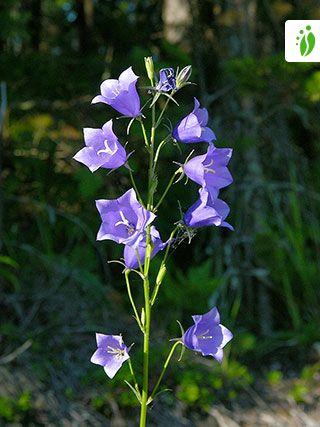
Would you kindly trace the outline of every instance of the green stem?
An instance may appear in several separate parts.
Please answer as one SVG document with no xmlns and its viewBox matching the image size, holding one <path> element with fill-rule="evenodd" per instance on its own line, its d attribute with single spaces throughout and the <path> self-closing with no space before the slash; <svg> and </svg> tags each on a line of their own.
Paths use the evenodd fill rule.
<svg viewBox="0 0 320 427">
<path fill-rule="evenodd" d="M 154 388 L 151 394 L 149 399 L 149 403 L 152 401 L 158 389 L 165 372 L 170 362 L 171 358 L 174 353 L 175 350 L 179 344 L 183 345 L 182 341 L 177 341 L 172 347 L 168 355 L 163 367 L 162 371 Z"/>
<path fill-rule="evenodd" d="M 135 191 L 138 197 L 140 204 L 145 208 L 144 202 L 143 201 L 139 192 L 136 184 L 134 179 L 132 171 L 129 165 L 128 166 L 129 172 L 132 184 Z"/>
<path fill-rule="evenodd" d="M 165 190 L 156 206 L 155 205 L 154 211 L 156 211 L 159 207 L 167 194 L 173 183 L 177 174 L 180 173 L 182 173 L 182 168 L 180 167 L 179 169 L 175 171 L 175 172 L 172 176 Z"/>
<path fill-rule="evenodd" d="M 146 146 L 149 147 L 149 143 L 146 132 L 144 124 L 142 119 L 141 117 L 137 120 L 139 120 L 141 127 L 145 143 Z"/>
<path fill-rule="evenodd" d="M 165 111 L 170 100 L 170 98 L 167 98 L 167 99 L 163 108 L 159 116 L 155 125 L 155 128 L 157 128 L 160 123 L 161 120 Z"/>
<path fill-rule="evenodd" d="M 150 336 L 151 314 L 150 294 L 149 271 L 152 250 L 150 230 L 151 228 L 150 224 L 147 228 L 146 245 L 146 250 L 144 266 L 144 279 L 143 283 L 144 287 L 144 300 L 145 304 L 144 308 L 145 312 L 144 331 L 143 354 L 143 382 L 141 402 L 140 421 L 140 427 L 145 427 L 146 425 L 148 400 L 149 390 L 148 391 L 149 383 L 149 354 Z M 150 152 L 149 162 L 148 185 L 148 198 L 147 209 L 152 209 L 153 205 L 153 171 L 155 132 L 155 105 L 152 106 L 152 124 L 149 152 Z"/>
<path fill-rule="evenodd" d="M 155 288 L 154 288 L 150 302 L 151 302 L 151 306 L 153 306 L 155 302 L 159 289 L 162 283 L 163 278 L 164 278 L 166 273 L 166 269 L 165 265 L 169 252 L 172 242 L 172 240 L 179 227 L 177 226 L 171 233 L 169 238 L 169 242 L 166 248 L 165 254 L 160 266 L 157 277 L 156 282 Z"/>
<path fill-rule="evenodd" d="M 163 146 L 168 142 L 170 138 L 172 138 L 171 134 L 169 134 L 166 138 L 162 140 L 157 148 L 156 153 L 154 159 L 154 165 L 153 167 L 155 172 L 155 170 L 156 166 L 160 152 Z"/>
<path fill-rule="evenodd" d="M 144 287 L 145 313 L 144 333 L 143 352 L 143 382 L 141 403 L 140 422 L 140 427 L 146 427 L 147 409 L 148 402 L 149 370 L 149 346 L 150 334 L 151 312 L 150 298 L 149 275 L 149 269 L 151 254 L 152 249 L 150 243 L 150 226 L 148 226 L 147 235 L 147 242 L 145 262 L 145 267 L 144 274 L 145 272 Z"/>
<path fill-rule="evenodd" d="M 136 378 L 131 361 L 131 358 L 128 359 L 129 368 L 134 384 L 134 386 L 140 398 L 141 398 L 141 394 L 139 388 Z"/>
<path fill-rule="evenodd" d="M 130 270 L 127 270 L 125 273 L 125 277 L 129 299 L 133 309 L 137 323 L 142 332 L 144 331 L 143 326 L 141 323 L 141 321 L 135 304 L 132 296 L 129 278 Z"/>
</svg>

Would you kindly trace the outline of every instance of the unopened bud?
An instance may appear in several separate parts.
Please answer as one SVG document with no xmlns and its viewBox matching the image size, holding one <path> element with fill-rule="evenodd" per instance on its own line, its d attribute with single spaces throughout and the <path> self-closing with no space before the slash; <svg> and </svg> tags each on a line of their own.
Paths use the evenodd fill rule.
<svg viewBox="0 0 320 427">
<path fill-rule="evenodd" d="M 141 313 L 141 320 L 140 318 L 142 326 L 146 325 L 145 324 L 145 312 L 144 308 L 142 308 Z"/>
<path fill-rule="evenodd" d="M 146 57 L 144 58 L 146 70 L 147 72 L 148 77 L 152 82 L 154 79 L 154 65 L 152 57 Z"/>
<path fill-rule="evenodd" d="M 159 285 L 161 284 L 163 279 L 166 274 L 166 266 L 163 264 L 160 269 L 157 276 L 156 280 L 156 284 Z"/>
<path fill-rule="evenodd" d="M 184 67 L 179 73 L 176 79 L 176 84 L 177 88 L 180 88 L 189 83 L 188 81 L 192 73 L 192 69 L 191 65 L 187 65 L 189 66 Z"/>
</svg>

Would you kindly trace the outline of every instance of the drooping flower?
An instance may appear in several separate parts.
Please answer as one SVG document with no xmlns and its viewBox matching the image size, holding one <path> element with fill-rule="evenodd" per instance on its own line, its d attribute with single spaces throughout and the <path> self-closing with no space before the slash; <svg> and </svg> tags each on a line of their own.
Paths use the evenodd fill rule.
<svg viewBox="0 0 320 427">
<path fill-rule="evenodd" d="M 107 335 L 96 333 L 97 350 L 95 352 L 92 356 L 90 360 L 92 363 L 100 365 L 104 367 L 104 370 L 108 376 L 112 379 L 125 361 L 129 359 L 128 349 L 124 343 L 121 335 Z"/>
<path fill-rule="evenodd" d="M 220 316 L 216 306 L 209 311 L 209 312 L 202 315 L 196 315 L 192 316 L 195 324 L 187 329 L 182 338 L 184 345 L 191 350 L 199 352 L 204 356 L 213 356 L 217 361 L 221 363 L 223 358 L 223 348 L 233 337 L 231 331 L 229 330 L 220 323 Z"/>
<path fill-rule="evenodd" d="M 90 128 L 85 128 L 83 129 L 85 144 L 86 146 L 76 153 L 76 155 L 72 158 L 84 164 L 93 172 L 100 168 L 115 169 L 119 167 L 125 163 L 127 158 L 125 150 L 118 140 L 117 136 L 114 133 L 112 128 L 113 122 L 110 120 L 103 125 L 102 129 Z"/>
<path fill-rule="evenodd" d="M 216 189 L 220 189 L 231 184 L 233 180 L 231 175 L 227 167 L 232 154 L 232 149 L 227 148 L 219 149 L 210 144 L 207 149 L 207 153 L 193 158 L 186 163 L 183 168 L 186 175 L 192 180 L 208 190 L 212 194 L 216 193 Z"/>
<path fill-rule="evenodd" d="M 146 234 L 143 240 L 140 241 L 138 245 L 134 247 L 126 245 L 124 249 L 124 261 L 127 268 L 132 269 L 136 269 L 139 265 L 138 257 L 142 266 L 144 264 L 146 252 Z M 151 257 L 152 259 L 157 253 L 165 248 L 169 241 L 165 242 L 162 241 L 159 233 L 153 225 L 150 230 L 150 235 L 153 246 Z M 137 252 L 138 250 L 138 256 Z"/>
<path fill-rule="evenodd" d="M 198 100 L 194 97 L 194 110 L 185 117 L 177 124 L 172 133 L 173 138 L 178 141 L 185 143 L 207 142 L 209 143 L 216 139 L 214 132 L 210 128 L 206 126 L 208 122 L 208 111 L 204 108 L 200 108 L 200 104 Z"/>
<path fill-rule="evenodd" d="M 140 99 L 136 87 L 136 82 L 139 77 L 133 72 L 132 67 L 130 67 L 121 73 L 118 80 L 116 79 L 108 79 L 102 82 L 100 89 L 101 94 L 93 98 L 92 103 L 102 102 L 109 105 L 122 114 L 129 117 L 136 117 L 140 115 Z"/>
<path fill-rule="evenodd" d="M 200 197 L 188 210 L 184 216 L 183 220 L 186 225 L 193 228 L 196 228 L 213 225 L 226 227 L 233 230 L 232 226 L 224 220 L 229 214 L 230 210 L 226 202 L 222 201 L 221 199 L 215 198 L 204 188 L 200 188 L 199 193 Z M 217 198 L 218 193 L 218 189 L 216 192 L 216 196 Z"/>
<path fill-rule="evenodd" d="M 109 239 L 119 243 L 135 246 L 142 240 L 147 226 L 154 220 L 155 214 L 145 209 L 138 201 L 134 189 L 130 189 L 118 199 L 107 200 L 101 199 L 96 201 L 96 206 L 100 214 L 102 221 L 100 228 L 97 235 L 97 240 L 104 240 Z"/>
<path fill-rule="evenodd" d="M 164 68 L 160 70 L 160 79 L 158 85 L 156 86 L 156 90 L 160 92 L 168 92 L 176 89 L 176 83 L 175 72 L 173 68 Z"/>
</svg>

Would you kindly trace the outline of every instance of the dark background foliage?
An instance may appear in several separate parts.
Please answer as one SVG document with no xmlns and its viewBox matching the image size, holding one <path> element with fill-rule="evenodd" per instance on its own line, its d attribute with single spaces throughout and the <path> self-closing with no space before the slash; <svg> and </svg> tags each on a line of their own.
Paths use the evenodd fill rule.
<svg viewBox="0 0 320 427">
<path fill-rule="evenodd" d="M 288 391 L 290 397 L 303 406 L 310 402 L 310 383 L 319 373 L 320 310 L 319 279 L 320 238 L 319 148 L 320 138 L 319 104 L 320 98 L 320 70 L 317 64 L 286 63 L 284 59 L 284 22 L 288 19 L 320 19 L 320 7 L 317 1 L 259 0 L 128 0 L 8 0 L 0 4 L 0 70 L 2 96 L 0 154 L 0 287 L 0 344 L 0 418 L 5 424 L 34 425 L 59 425 L 62 416 L 66 425 L 109 425 L 120 425 L 133 410 L 134 401 L 122 382 L 128 371 L 124 366 L 114 381 L 109 381 L 100 368 L 90 365 L 89 359 L 95 347 L 94 332 L 123 333 L 128 341 L 136 342 L 133 360 L 140 350 L 138 334 L 131 317 L 120 267 L 105 261 L 121 257 L 121 250 L 112 242 L 94 242 L 99 220 L 94 204 L 94 199 L 117 197 L 130 186 L 129 174 L 123 169 L 108 176 L 103 170 L 93 174 L 71 159 L 83 143 L 82 128 L 99 126 L 116 113 L 104 105 L 91 106 L 90 102 L 103 79 L 116 76 L 131 64 L 138 75 L 145 74 L 143 57 L 152 55 L 158 70 L 163 66 L 182 67 L 192 63 L 195 86 L 189 86 L 177 95 L 181 108 L 172 107 L 170 117 L 173 124 L 192 108 L 193 97 L 197 96 L 210 112 L 210 124 L 218 137 L 217 146 L 232 147 L 235 152 L 230 166 L 235 183 L 221 195 L 231 206 L 230 222 L 235 226 L 235 233 L 215 228 L 205 229 L 197 234 L 190 245 L 184 244 L 176 249 L 159 300 L 153 327 L 153 350 L 154 378 L 165 355 L 167 340 L 179 334 L 176 318 L 188 327 L 192 314 L 201 313 L 217 303 L 224 323 L 235 333 L 223 365 L 188 354 L 168 372 L 167 383 L 174 393 L 161 395 L 150 416 L 155 424 L 192 425 L 207 416 L 218 403 L 231 408 L 258 404 L 253 393 L 260 393 L 259 381 L 265 381 L 272 388 L 288 378 L 293 378 Z M 196 199 L 196 185 L 175 185 L 162 208 L 158 224 L 163 236 L 168 235 L 168 226 L 179 218 L 179 202 L 184 210 Z M 146 177 L 146 165 L 138 126 L 133 124 L 132 139 L 136 152 L 131 161 L 141 188 Z M 173 160 L 182 160 L 186 156 L 172 146 L 166 149 L 160 165 L 158 192 L 165 187 Z M 117 134 L 126 139 L 126 122 L 119 120 L 115 125 Z"/>
</svg>

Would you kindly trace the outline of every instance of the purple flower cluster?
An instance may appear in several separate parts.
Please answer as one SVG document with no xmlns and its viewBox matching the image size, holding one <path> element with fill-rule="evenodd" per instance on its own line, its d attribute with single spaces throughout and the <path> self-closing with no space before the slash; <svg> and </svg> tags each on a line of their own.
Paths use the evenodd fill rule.
<svg viewBox="0 0 320 427">
<path fill-rule="evenodd" d="M 233 180 L 231 175 L 227 167 L 232 154 L 232 149 L 220 149 L 215 147 L 212 141 L 216 139 L 214 132 L 207 126 L 208 120 L 208 111 L 204 108 L 200 108 L 200 102 L 195 97 L 194 102 L 194 109 L 176 125 L 172 133 L 174 140 L 184 143 L 208 142 L 207 152 L 203 155 L 197 156 L 188 161 L 183 167 L 184 173 L 193 181 L 200 185 L 199 195 L 199 199 L 189 208 L 184 217 L 184 223 L 190 227 L 195 228 L 212 225 L 228 227 L 233 230 L 232 226 L 223 220 L 229 215 L 229 208 L 227 204 L 218 198 L 219 190 L 231 184 Z"/>
<path fill-rule="evenodd" d="M 216 148 L 213 143 L 216 138 L 214 133 L 208 126 L 208 111 L 200 106 L 199 102 L 195 97 L 193 110 L 176 125 L 172 133 L 172 139 L 186 144 L 202 142 L 208 143 L 207 152 L 192 158 L 182 166 L 183 173 L 200 186 L 198 199 L 186 212 L 183 219 L 186 226 L 195 228 L 212 225 L 227 227 L 233 229 L 225 220 L 229 213 L 229 206 L 218 197 L 220 189 L 232 184 L 232 177 L 227 167 L 233 150 Z M 156 218 L 155 213 L 145 208 L 139 201 L 135 190 L 131 188 L 118 198 L 96 200 L 96 206 L 101 218 L 101 224 L 97 234 L 97 240 L 112 240 L 124 246 L 124 262 L 127 270 L 139 269 L 144 265 L 147 251 L 147 238 L 151 246 L 151 259 L 168 245 L 169 241 L 163 242 L 153 222 Z M 73 158 L 84 164 L 93 172 L 101 168 L 113 170 L 127 164 L 128 155 L 113 130 L 113 121 L 109 120 L 100 128 L 85 128 L 83 132 L 85 145 Z M 228 329 L 221 325 L 218 310 L 214 308 L 205 314 L 193 316 L 194 324 L 184 334 L 180 341 L 188 348 L 201 353 L 205 356 L 210 355 L 221 362 L 223 355 L 223 346 L 232 339 L 232 334 Z M 124 116 L 142 121 L 139 96 L 136 87 L 138 77 L 130 67 L 119 75 L 119 79 L 106 79 L 100 86 L 100 94 L 93 99 L 92 103 L 102 102 L 109 105 Z M 96 333 L 97 348 L 90 361 L 103 366 L 107 375 L 112 378 L 129 357 L 129 352 L 120 335 L 107 335 Z M 177 90 L 187 84 L 191 73 L 191 66 L 186 66 L 176 77 L 174 69 L 170 68 L 161 69 L 159 82 L 155 88 L 158 96 L 164 95 L 169 97 Z"/>
</svg>

